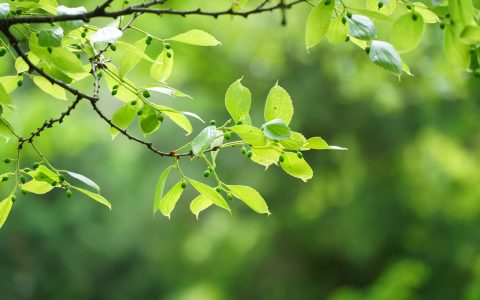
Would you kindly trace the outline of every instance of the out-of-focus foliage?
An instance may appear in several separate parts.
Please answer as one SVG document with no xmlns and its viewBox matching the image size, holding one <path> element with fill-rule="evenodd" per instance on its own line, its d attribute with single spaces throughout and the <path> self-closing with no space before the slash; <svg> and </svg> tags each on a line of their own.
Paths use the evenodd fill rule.
<svg viewBox="0 0 480 300">
<path fill-rule="evenodd" d="M 212 20 L 196 17 L 187 22 L 171 17 L 146 17 L 141 25 L 167 36 L 196 27 L 214 34 L 223 44 L 214 50 L 193 47 L 175 50 L 176 67 L 169 80 L 196 99 L 192 102 L 174 104 L 200 112 L 208 120 L 224 114 L 224 91 L 243 74 L 243 83 L 252 90 L 252 120 L 263 120 L 263 102 L 277 77 L 296 102 L 294 127 L 309 136 L 320 134 L 333 143 L 349 147 L 349 151 L 307 156 L 315 172 L 315 178 L 304 185 L 275 168 L 267 178 L 260 168 L 237 168 L 252 162 L 233 153 L 216 158 L 224 165 L 222 176 L 232 182 L 255 185 L 268 201 L 271 215 L 267 218 L 252 214 L 240 203 L 234 205 L 233 214 L 220 210 L 205 211 L 198 222 L 190 216 L 187 202 L 179 202 L 174 221 L 152 217 L 151 204 L 157 179 L 169 163 L 120 137 L 108 142 L 109 130 L 99 120 L 90 118 L 89 105 L 81 105 L 64 124 L 45 133 L 38 145 L 60 167 L 85 173 L 102 184 L 102 193 L 108 196 L 114 206 L 112 211 L 98 209 L 95 203 L 66 198 L 63 193 L 43 197 L 28 195 L 17 201 L 10 215 L 15 220 L 0 231 L 0 298 L 11 299 L 425 299 L 480 299 L 480 243 L 477 232 L 480 225 L 480 167 L 478 81 L 449 64 L 442 52 L 442 31 L 436 27 L 427 27 L 419 47 L 404 56 L 416 63 L 410 67 L 414 77 L 404 77 L 401 82 L 368 61 L 363 53 L 347 42 L 334 48 L 321 45 L 305 53 L 304 22 L 310 7 L 288 11 L 288 27 L 279 27 L 279 15 Z M 27 132 L 34 130 L 38 119 L 58 114 L 65 107 L 48 105 L 52 100 L 28 85 L 17 91 L 18 106 L 23 112 L 22 121 L 11 112 L 12 124 Z M 179 129 L 161 132 L 155 139 L 155 143 L 177 140 L 185 134 Z M 149 65 L 143 62 L 131 73 L 140 80 L 150 72 Z M 184 172 L 195 175 L 203 174 L 204 166 L 193 162 Z M 0 151 L 2 157 L 15 155 L 2 147 Z M 9 191 L 8 182 L 0 185 L 1 192 Z M 1 71 L 5 73 L 14 66 L 0 65 Z M 104 107 L 112 113 L 119 107 L 112 105 Z M 178 101 L 164 98 L 165 105 Z M 194 198 L 193 188 L 184 191 Z M 140 38 L 132 33 L 131 42 Z"/>
</svg>

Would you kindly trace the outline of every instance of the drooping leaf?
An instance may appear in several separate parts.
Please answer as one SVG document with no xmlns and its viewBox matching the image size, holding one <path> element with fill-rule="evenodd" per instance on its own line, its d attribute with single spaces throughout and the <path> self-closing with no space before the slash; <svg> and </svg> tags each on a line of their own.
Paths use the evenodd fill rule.
<svg viewBox="0 0 480 300">
<path fill-rule="evenodd" d="M 409 13 L 397 19 L 393 25 L 391 35 L 391 41 L 396 50 L 401 53 L 409 51 L 415 48 L 420 42 L 423 35 L 424 29 L 424 22 L 422 16 L 416 13 Z"/>
<path fill-rule="evenodd" d="M 0 202 L 0 229 L 2 228 L 6 221 L 13 205 L 12 196 L 9 196 L 9 197 Z"/>
<path fill-rule="evenodd" d="M 292 176 L 300 179 L 305 182 L 313 177 L 313 171 L 306 161 L 302 158 L 298 158 L 296 154 L 291 152 L 287 152 L 283 154 L 285 158 L 284 162 L 280 163 L 281 168 L 288 174 Z"/>
<path fill-rule="evenodd" d="M 139 101 L 135 100 L 121 106 L 114 114 L 112 118 L 112 122 L 120 128 L 125 130 L 129 126 L 136 117 L 139 105 Z M 111 126 L 110 131 L 113 140 L 119 133 L 117 129 Z"/>
<path fill-rule="evenodd" d="M 111 203 L 106 199 L 102 196 L 98 194 L 78 187 L 72 186 L 72 188 L 73 188 L 88 196 L 98 202 L 106 206 L 110 209 L 111 209 Z"/>
<path fill-rule="evenodd" d="M 167 40 L 172 41 L 199 46 L 216 46 L 221 44 L 215 37 L 208 33 L 198 29 L 194 29 L 167 39 Z"/>
<path fill-rule="evenodd" d="M 294 110 L 291 98 L 287 91 L 281 87 L 277 83 L 269 92 L 265 105 L 264 114 L 265 123 L 275 119 L 280 119 L 284 121 L 288 125 L 292 118 Z"/>
<path fill-rule="evenodd" d="M 231 212 L 231 211 L 228 204 L 222 196 L 213 188 L 203 183 L 189 178 L 188 180 L 197 191 L 211 201 L 216 205 L 226 210 Z"/>
<path fill-rule="evenodd" d="M 469 45 L 464 44 L 456 37 L 451 25 L 447 25 L 445 29 L 444 44 L 444 51 L 448 61 L 454 65 L 461 68 L 466 70 L 470 65 L 470 49 Z"/>
<path fill-rule="evenodd" d="M 338 45 L 343 43 L 346 41 L 349 30 L 349 23 L 347 22 L 343 23 L 343 18 L 345 18 L 344 15 L 338 15 L 340 16 L 336 17 L 330 25 L 327 32 L 326 36 L 328 40 L 329 43 L 333 45 Z"/>
<path fill-rule="evenodd" d="M 349 34 L 352 36 L 361 40 L 371 40 L 376 37 L 377 31 L 375 25 L 371 19 L 365 16 L 361 15 L 352 15 L 352 17 L 346 19 L 349 23 Z"/>
<path fill-rule="evenodd" d="M 55 98 L 62 100 L 67 100 L 66 94 L 65 90 L 61 87 L 55 84 L 50 83 L 46 78 L 39 76 L 32 76 L 33 78 L 33 82 L 44 92 L 54 97 Z"/>
<path fill-rule="evenodd" d="M 413 4 L 415 12 L 419 13 L 422 17 L 425 23 L 436 23 L 440 21 L 440 19 L 437 14 L 428 8 L 424 3 L 418 2 L 414 2 Z"/>
<path fill-rule="evenodd" d="M 100 192 L 100 188 L 94 181 L 87 177 L 83 175 L 73 172 L 69 171 L 65 171 L 67 174 L 76 179 L 82 182 Z"/>
<path fill-rule="evenodd" d="M 306 144 L 304 145 L 303 149 L 307 150 L 311 149 L 312 150 L 348 150 L 347 148 L 336 146 L 329 145 L 326 141 L 319 137 L 313 137 L 308 139 Z"/>
<path fill-rule="evenodd" d="M 120 63 L 120 66 L 119 73 L 122 78 L 136 66 L 141 59 L 141 57 L 136 54 L 136 52 L 127 51 L 124 55 Z M 147 45 L 146 43 L 146 39 L 148 38 L 144 38 L 137 41 L 132 45 L 142 51 L 142 54 L 145 50 Z"/>
<path fill-rule="evenodd" d="M 150 134 L 156 131 L 160 126 L 160 122 L 158 119 L 158 113 L 148 105 L 145 105 L 142 113 L 139 117 L 139 121 L 140 127 L 142 131 L 145 136 Z"/>
<path fill-rule="evenodd" d="M 291 131 L 287 125 L 283 120 L 279 119 L 274 119 L 262 125 L 262 129 L 265 136 L 268 138 L 275 140 L 285 140 L 291 137 Z"/>
<path fill-rule="evenodd" d="M 159 205 L 159 209 L 162 214 L 170 219 L 170 216 L 175 207 L 175 206 L 178 201 L 184 190 L 181 186 L 182 181 L 180 181 L 173 186 L 160 200 Z"/>
<path fill-rule="evenodd" d="M 193 139 L 192 144 L 192 151 L 193 155 L 197 156 L 201 156 L 205 151 L 211 148 L 211 145 L 214 140 L 217 136 L 217 131 L 216 127 L 212 125 L 205 128 Z"/>
<path fill-rule="evenodd" d="M 174 53 L 173 49 L 167 49 L 165 47 L 155 60 L 157 63 L 151 65 L 150 73 L 151 77 L 157 81 L 164 82 L 171 76 L 173 68 L 174 58 Z"/>
<path fill-rule="evenodd" d="M 5 140 L 5 142 L 8 142 L 9 140 L 13 135 L 12 131 L 9 129 L 10 127 L 9 123 L 5 120 L 6 119 L 0 118 L 0 136 L 2 136 Z M 2 109 L 3 111 L 3 108 Z"/>
<path fill-rule="evenodd" d="M 182 113 L 178 112 L 164 111 L 163 113 L 175 123 L 187 132 L 187 135 L 191 134 L 192 130 L 193 130 L 192 126 L 189 120 Z"/>
<path fill-rule="evenodd" d="M 190 209 L 192 213 L 196 216 L 197 220 L 198 220 L 200 212 L 201 212 L 213 205 L 213 202 L 203 195 L 199 195 L 195 199 L 194 198 L 190 204 Z"/>
<path fill-rule="evenodd" d="M 55 27 L 47 29 L 43 29 L 39 31 L 38 42 L 40 46 L 45 47 L 61 47 L 64 34 L 63 29 L 60 27 Z"/>
<path fill-rule="evenodd" d="M 249 144 L 253 146 L 262 146 L 266 144 L 267 142 L 263 133 L 263 131 L 253 126 L 247 125 L 236 125 L 229 128 L 233 131 L 233 132 L 237 134 L 240 138 Z"/>
<path fill-rule="evenodd" d="M 156 187 L 155 197 L 154 200 L 153 212 L 154 216 L 159 209 L 160 202 L 163 197 L 163 194 L 165 186 L 166 181 L 171 170 L 174 166 L 172 165 L 164 170 L 158 180 Z"/>
<path fill-rule="evenodd" d="M 225 95 L 225 105 L 227 110 L 232 117 L 232 119 L 236 122 L 243 120 L 249 113 L 251 102 L 251 94 L 248 88 L 247 88 L 241 84 L 242 77 L 232 84 L 228 88 Z"/>
<path fill-rule="evenodd" d="M 382 41 L 372 41 L 370 48 L 369 57 L 372 62 L 386 70 L 389 71 L 398 76 L 400 76 L 402 73 L 403 66 L 401 58 L 392 45 L 386 42 Z"/>
<path fill-rule="evenodd" d="M 331 21 L 331 17 L 335 6 L 335 1 L 329 0 L 322 0 L 317 6 L 313 8 L 309 15 L 307 19 L 305 34 L 306 49 L 308 50 L 319 43 L 327 32 Z"/>
<path fill-rule="evenodd" d="M 238 185 L 228 185 L 228 187 L 234 196 L 242 201 L 254 211 L 258 213 L 271 215 L 266 202 L 263 197 L 254 189 L 248 186 Z"/>
<path fill-rule="evenodd" d="M 137 47 L 136 46 L 126 42 L 121 41 L 117 41 L 116 44 L 117 46 L 127 52 L 135 55 L 140 58 L 155 64 L 159 63 L 154 60 L 149 56 L 142 50 Z"/>
<path fill-rule="evenodd" d="M 185 97 L 191 99 L 193 98 L 191 96 L 184 93 L 171 87 L 165 86 L 157 86 L 149 85 L 144 89 L 151 91 L 157 92 L 163 94 L 174 97 Z"/>
<path fill-rule="evenodd" d="M 22 189 L 25 191 L 36 194 L 45 194 L 52 190 L 54 188 L 51 183 L 50 183 L 46 181 L 39 181 L 34 179 L 22 185 Z"/>
</svg>

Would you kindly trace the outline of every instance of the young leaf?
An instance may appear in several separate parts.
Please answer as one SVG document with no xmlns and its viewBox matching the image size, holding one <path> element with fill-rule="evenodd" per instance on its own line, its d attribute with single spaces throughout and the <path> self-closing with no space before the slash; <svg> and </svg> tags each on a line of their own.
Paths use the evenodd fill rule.
<svg viewBox="0 0 480 300">
<path fill-rule="evenodd" d="M 308 50 L 319 43 L 323 37 L 327 32 L 331 21 L 331 17 L 335 6 L 335 1 L 329 0 L 322 0 L 317 6 L 313 8 L 309 15 L 307 19 L 305 34 L 306 49 Z"/>
<path fill-rule="evenodd" d="M 25 191 L 36 194 L 45 194 L 52 190 L 54 187 L 49 182 L 45 181 L 39 181 L 34 179 L 22 185 L 22 189 Z"/>
<path fill-rule="evenodd" d="M 134 45 L 121 41 L 117 41 L 116 43 L 118 47 L 122 48 L 124 50 L 128 53 L 130 53 L 135 55 L 145 60 L 156 64 L 158 63 L 160 63 L 155 61 L 142 50 L 137 47 Z"/>
<path fill-rule="evenodd" d="M 165 169 L 160 176 L 156 186 L 156 191 L 154 201 L 153 212 L 154 216 L 159 209 L 160 202 L 163 197 L 163 194 L 165 186 L 166 181 L 171 170 L 174 166 L 172 165 Z"/>
<path fill-rule="evenodd" d="M 263 132 L 266 137 L 275 140 L 284 140 L 290 138 L 291 134 L 291 132 L 289 128 L 286 123 L 282 120 L 280 119 L 274 119 L 262 125 Z"/>
<path fill-rule="evenodd" d="M 236 185 L 228 185 L 228 187 L 234 196 L 242 201 L 254 211 L 258 213 L 271 215 L 266 203 L 263 197 L 254 189 L 248 186 Z"/>
<path fill-rule="evenodd" d="M 38 58 L 47 63 L 56 67 L 63 72 L 74 73 L 86 73 L 81 62 L 76 56 L 65 47 L 61 47 L 53 48 L 51 52 L 45 47 L 41 47 L 38 43 L 38 39 L 34 33 L 30 36 L 29 43 L 30 51 Z"/>
<path fill-rule="evenodd" d="M 148 105 L 145 105 L 143 109 L 143 113 L 139 116 L 139 121 L 140 127 L 142 131 L 145 136 L 150 134 L 154 132 L 160 127 L 160 123 L 158 119 L 158 113 Z"/>
<path fill-rule="evenodd" d="M 285 159 L 280 165 L 283 170 L 288 174 L 292 176 L 300 179 L 305 182 L 313 177 L 313 171 L 306 161 L 302 158 L 297 157 L 296 153 L 288 152 L 284 153 Z"/>
<path fill-rule="evenodd" d="M 121 106 L 114 114 L 112 118 L 112 122 L 120 128 L 125 130 L 131 123 L 135 118 L 137 114 L 139 103 L 139 101 L 135 100 Z M 115 128 L 111 126 L 110 131 L 113 140 L 120 132 Z"/>
<path fill-rule="evenodd" d="M 445 29 L 444 44 L 444 51 L 447 58 L 452 64 L 463 69 L 467 69 L 470 65 L 470 46 L 463 43 L 455 37 L 455 34 L 451 25 L 447 25 Z"/>
<path fill-rule="evenodd" d="M 76 173 L 68 171 L 65 171 L 67 174 L 76 179 L 82 182 L 100 192 L 100 188 L 94 181 L 87 177 L 83 175 Z"/>
<path fill-rule="evenodd" d="M 401 58 L 392 45 L 386 42 L 382 41 L 372 41 L 370 48 L 369 57 L 372 62 L 386 70 L 389 71 L 398 76 L 400 76 L 402 73 L 403 66 Z"/>
<path fill-rule="evenodd" d="M 391 35 L 391 41 L 394 47 L 401 53 L 409 51 L 415 48 L 420 42 L 423 35 L 424 29 L 424 22 L 422 16 L 418 14 L 414 13 L 409 13 L 397 19 L 393 25 Z"/>
<path fill-rule="evenodd" d="M 187 132 L 187 135 L 191 134 L 191 133 L 193 129 L 191 124 L 189 120 L 181 113 L 180 112 L 164 111 L 163 113 L 175 123 Z"/>
<path fill-rule="evenodd" d="M 189 181 L 192 185 L 200 194 L 204 196 L 216 205 L 226 210 L 231 212 L 231 211 L 228 204 L 222 196 L 213 188 L 203 183 L 189 178 Z"/>
<path fill-rule="evenodd" d="M 271 144 L 267 146 L 254 146 L 250 149 L 252 149 L 252 158 L 251 156 L 252 161 L 256 163 L 265 166 L 267 169 L 270 165 L 274 164 L 277 164 L 279 160 L 280 155 L 282 154 L 282 150 L 278 146 Z"/>
<path fill-rule="evenodd" d="M 0 136 L 2 136 L 5 140 L 5 142 L 8 142 L 9 140 L 13 135 L 12 131 L 9 129 L 9 125 L 7 121 L 5 119 L 1 118 L 0 119 Z"/>
<path fill-rule="evenodd" d="M 313 137 L 308 139 L 306 144 L 305 147 L 307 149 L 314 149 L 318 150 L 329 149 L 329 145 L 328 144 L 325 140 L 320 137 Z"/>
<path fill-rule="evenodd" d="M 294 111 L 292 101 L 289 95 L 286 90 L 281 87 L 277 83 L 269 92 L 266 102 L 264 112 L 265 123 L 275 119 L 280 119 L 284 121 L 288 125 L 292 118 Z"/>
<path fill-rule="evenodd" d="M 110 209 L 111 209 L 111 203 L 102 196 L 98 194 L 92 192 L 78 187 L 72 186 L 72 188 L 73 188 L 88 196 L 98 202 L 106 206 Z"/>
<path fill-rule="evenodd" d="M 361 40 L 371 40 L 376 37 L 377 31 L 375 25 L 371 19 L 365 16 L 359 15 L 352 15 L 352 17 L 347 19 L 350 25 L 349 32 L 350 35 Z"/>
<path fill-rule="evenodd" d="M 240 138 L 249 144 L 255 146 L 262 146 L 266 144 L 267 142 L 263 133 L 262 130 L 259 129 L 253 126 L 247 125 L 236 125 L 229 128 L 233 131 L 233 132 L 237 134 Z"/>
<path fill-rule="evenodd" d="M 0 77 L 0 84 L 2 85 L 8 95 L 9 94 L 13 92 L 13 91 L 17 89 L 19 80 L 22 80 L 22 76 L 14 75 L 16 76 L 6 76 Z"/>
<path fill-rule="evenodd" d="M 15 68 L 17 72 L 17 74 L 21 73 L 26 72 L 30 69 L 29 68 L 28 64 L 24 61 L 22 57 L 21 58 L 20 56 L 16 58 L 15 64 Z M 35 64 L 38 63 L 38 57 L 36 61 L 32 60 L 32 56 L 34 56 L 34 54 L 29 52 L 30 53 L 27 53 L 28 58 Z"/>
<path fill-rule="evenodd" d="M 248 88 L 244 87 L 241 83 L 242 77 L 232 84 L 228 88 L 225 95 L 225 105 L 227 110 L 232 117 L 232 119 L 236 122 L 243 120 L 249 113 L 251 102 L 251 94 Z"/>
<path fill-rule="evenodd" d="M 210 34 L 201 30 L 195 29 L 183 33 L 175 36 L 168 39 L 166 40 L 172 41 L 199 46 L 216 46 L 222 44 L 217 40 Z"/>
<path fill-rule="evenodd" d="M 209 126 L 205 128 L 193 139 L 192 144 L 192 149 L 193 155 L 197 156 L 197 157 L 202 155 L 206 150 L 210 149 L 212 143 L 217 136 L 217 130 L 215 126 Z"/>
<path fill-rule="evenodd" d="M 12 105 L 12 101 L 10 97 L 7 92 L 2 83 L 0 83 L 0 104 L 11 105 Z"/>
<path fill-rule="evenodd" d="M 300 133 L 292 131 L 291 132 L 290 138 L 283 140 L 278 141 L 280 142 L 280 143 L 285 149 L 290 150 L 295 150 L 293 151 L 299 150 L 303 148 L 307 142 L 306 138 Z"/>
<path fill-rule="evenodd" d="M 12 196 L 9 197 L 0 202 L 0 229 L 2 228 L 7 219 L 13 205 Z M 0 8 L 1 10 L 1 5 Z"/>
<path fill-rule="evenodd" d="M 476 26 L 471 26 L 469 25 L 464 28 L 460 35 L 460 41 L 466 44 L 476 44 L 480 43 L 480 27 Z"/>
<path fill-rule="evenodd" d="M 180 181 L 173 186 L 160 200 L 159 205 L 159 209 L 162 214 L 170 219 L 171 212 L 173 211 L 177 202 L 182 194 L 184 190 L 181 186 L 182 182 Z"/>
<path fill-rule="evenodd" d="M 32 76 L 33 78 L 33 82 L 44 92 L 54 97 L 55 98 L 62 100 L 67 100 L 66 94 L 65 90 L 61 87 L 57 85 L 50 83 L 46 78 L 39 76 Z"/>
<path fill-rule="evenodd" d="M 123 33 L 123 32 L 116 27 L 112 26 L 106 26 L 108 27 L 101 28 L 90 36 L 89 38 L 90 40 L 93 44 L 102 42 L 111 43 L 115 43 L 118 39 L 122 37 Z"/>
<path fill-rule="evenodd" d="M 327 38 L 329 43 L 333 45 L 338 45 L 344 43 L 345 43 L 349 30 L 349 24 L 347 21 L 344 25 L 343 21 L 344 15 L 339 15 L 330 25 L 326 35 Z"/>
<path fill-rule="evenodd" d="M 155 61 L 157 63 L 152 64 L 150 71 L 151 77 L 157 81 L 161 82 L 165 82 L 171 75 L 173 69 L 174 57 L 174 52 L 172 48 L 168 49 L 164 48 L 162 52 L 158 56 Z"/>
<path fill-rule="evenodd" d="M 200 195 L 195 198 L 195 200 L 194 198 L 190 204 L 190 209 L 192 213 L 196 216 L 197 220 L 198 220 L 200 212 L 208 208 L 212 205 L 213 205 L 213 202 L 211 201 L 206 197 L 202 195 Z"/>
<path fill-rule="evenodd" d="M 47 29 L 43 29 L 39 31 L 38 42 L 40 46 L 45 47 L 61 47 L 64 34 L 63 29 L 60 27 L 55 27 Z"/>
<path fill-rule="evenodd" d="M 136 54 L 136 52 L 129 51 L 127 52 L 126 52 L 122 59 L 120 63 L 120 67 L 119 71 L 120 75 L 122 78 L 136 66 L 141 59 L 141 57 Z M 135 47 L 143 53 L 144 52 L 147 45 L 146 44 L 146 38 L 143 38 L 134 43 L 133 46 Z"/>
</svg>

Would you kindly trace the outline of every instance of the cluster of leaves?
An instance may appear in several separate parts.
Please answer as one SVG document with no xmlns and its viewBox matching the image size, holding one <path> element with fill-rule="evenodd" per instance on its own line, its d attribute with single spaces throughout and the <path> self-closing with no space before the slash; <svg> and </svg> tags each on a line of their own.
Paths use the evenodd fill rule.
<svg viewBox="0 0 480 300">
<path fill-rule="evenodd" d="M 421 2 L 416 2 L 393 0 L 341 1 L 322 0 L 312 9 L 307 20 L 305 38 L 307 50 L 316 45 L 325 37 L 333 46 L 346 42 L 351 42 L 365 51 L 373 63 L 400 77 L 403 72 L 411 75 L 409 68 L 400 55 L 416 48 L 422 40 L 426 24 L 440 23 L 440 29 L 444 30 L 444 51 L 447 58 L 451 63 L 467 71 L 480 75 L 478 56 L 480 37 L 480 29 L 477 23 L 479 19 L 478 9 L 474 5 L 473 0 L 434 1 L 428 6 Z M 377 40 L 377 23 L 384 27 L 391 26 L 390 35 L 384 38 L 388 41 Z"/>
</svg>

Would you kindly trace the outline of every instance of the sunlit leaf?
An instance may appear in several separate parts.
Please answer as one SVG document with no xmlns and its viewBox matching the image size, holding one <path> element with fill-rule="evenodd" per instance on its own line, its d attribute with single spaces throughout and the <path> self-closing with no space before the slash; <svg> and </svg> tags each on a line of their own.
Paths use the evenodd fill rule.
<svg viewBox="0 0 480 300">
<path fill-rule="evenodd" d="M 382 41 L 372 41 L 370 48 L 369 57 L 372 62 L 386 70 L 389 71 L 398 76 L 400 76 L 402 73 L 403 66 L 401 58 L 392 45 L 386 42 Z"/>
<path fill-rule="evenodd" d="M 265 136 L 268 138 L 275 140 L 285 140 L 291 137 L 291 131 L 287 125 L 283 120 L 279 119 L 274 119 L 262 125 L 262 129 Z"/>
<path fill-rule="evenodd" d="M 100 187 L 92 180 L 84 175 L 69 171 L 65 171 L 67 174 L 76 179 L 82 182 L 100 192 Z"/>
<path fill-rule="evenodd" d="M 160 200 L 159 205 L 159 210 L 162 214 L 170 219 L 171 214 L 174 209 L 176 204 L 178 201 L 184 190 L 181 186 L 182 181 L 180 181 L 173 186 Z"/>
<path fill-rule="evenodd" d="M 409 13 L 397 19 L 393 25 L 391 35 L 391 41 L 396 50 L 401 53 L 409 51 L 415 48 L 420 42 L 423 35 L 424 29 L 424 22 L 422 16 L 416 13 Z"/>
<path fill-rule="evenodd" d="M 201 212 L 213 205 L 213 202 L 203 195 L 200 195 L 195 198 L 194 198 L 190 204 L 190 209 L 192 213 L 196 216 L 197 220 L 198 220 L 200 212 Z"/>
<path fill-rule="evenodd" d="M 66 93 L 66 91 L 61 87 L 55 84 L 50 83 L 46 78 L 39 76 L 32 76 L 33 78 L 33 82 L 44 92 L 54 97 L 55 98 L 62 100 L 67 100 Z"/>
<path fill-rule="evenodd" d="M 352 36 L 361 40 L 371 40 L 376 37 L 377 31 L 375 25 L 371 19 L 365 16 L 361 15 L 352 15 L 351 18 L 346 18 L 349 23 L 349 34 Z"/>
<path fill-rule="evenodd" d="M 254 211 L 258 213 L 271 215 L 266 202 L 262 196 L 254 189 L 248 186 L 236 185 L 229 185 L 227 186 L 234 196 L 242 201 Z"/>
<path fill-rule="evenodd" d="M 136 117 L 139 105 L 139 101 L 135 100 L 121 106 L 114 114 L 112 118 L 112 122 L 120 128 L 125 130 L 129 126 Z M 111 126 L 110 131 L 113 139 L 120 133 L 117 129 Z"/>
<path fill-rule="evenodd" d="M 9 196 L 9 197 L 0 202 L 0 229 L 2 228 L 6 221 L 13 205 L 12 196 Z"/>
<path fill-rule="evenodd" d="M 251 94 L 248 88 L 247 88 L 241 84 L 242 77 L 230 85 L 226 92 L 225 97 L 225 105 L 227 110 L 232 117 L 232 119 L 236 122 L 243 120 L 249 113 L 251 102 Z"/>
<path fill-rule="evenodd" d="M 174 166 L 172 165 L 164 170 L 158 180 L 156 187 L 155 197 L 154 200 L 153 212 L 154 216 L 159 209 L 160 202 L 163 197 L 164 190 L 166 181 L 171 170 Z"/>
<path fill-rule="evenodd" d="M 208 33 L 198 29 L 194 29 L 175 36 L 167 39 L 167 40 L 172 41 L 199 46 L 216 46 L 221 44 L 215 37 Z"/>
<path fill-rule="evenodd" d="M 110 209 L 111 209 L 111 203 L 102 196 L 98 194 L 92 192 L 78 187 L 72 186 L 72 188 L 73 188 L 88 196 L 98 202 L 106 206 Z"/>
<path fill-rule="evenodd" d="M 192 185 L 200 194 L 204 196 L 211 201 L 216 205 L 226 210 L 231 211 L 228 204 L 222 196 L 213 188 L 203 183 L 189 178 L 189 181 Z"/>
<path fill-rule="evenodd" d="M 288 125 L 292 118 L 294 111 L 292 101 L 289 95 L 286 90 L 281 87 L 277 83 L 269 92 L 265 105 L 264 114 L 265 123 L 275 119 L 280 119 L 284 121 Z"/>
<path fill-rule="evenodd" d="M 267 142 L 263 133 L 263 131 L 253 126 L 247 125 L 236 125 L 229 128 L 235 133 L 243 140 L 247 143 L 254 146 L 261 146 L 266 144 Z"/>
<path fill-rule="evenodd" d="M 329 26 L 331 21 L 331 17 L 335 6 L 335 1 L 329 0 L 323 0 L 315 7 L 311 11 L 307 19 L 305 34 L 306 49 L 309 49 L 319 43 L 327 32 Z"/>
</svg>

